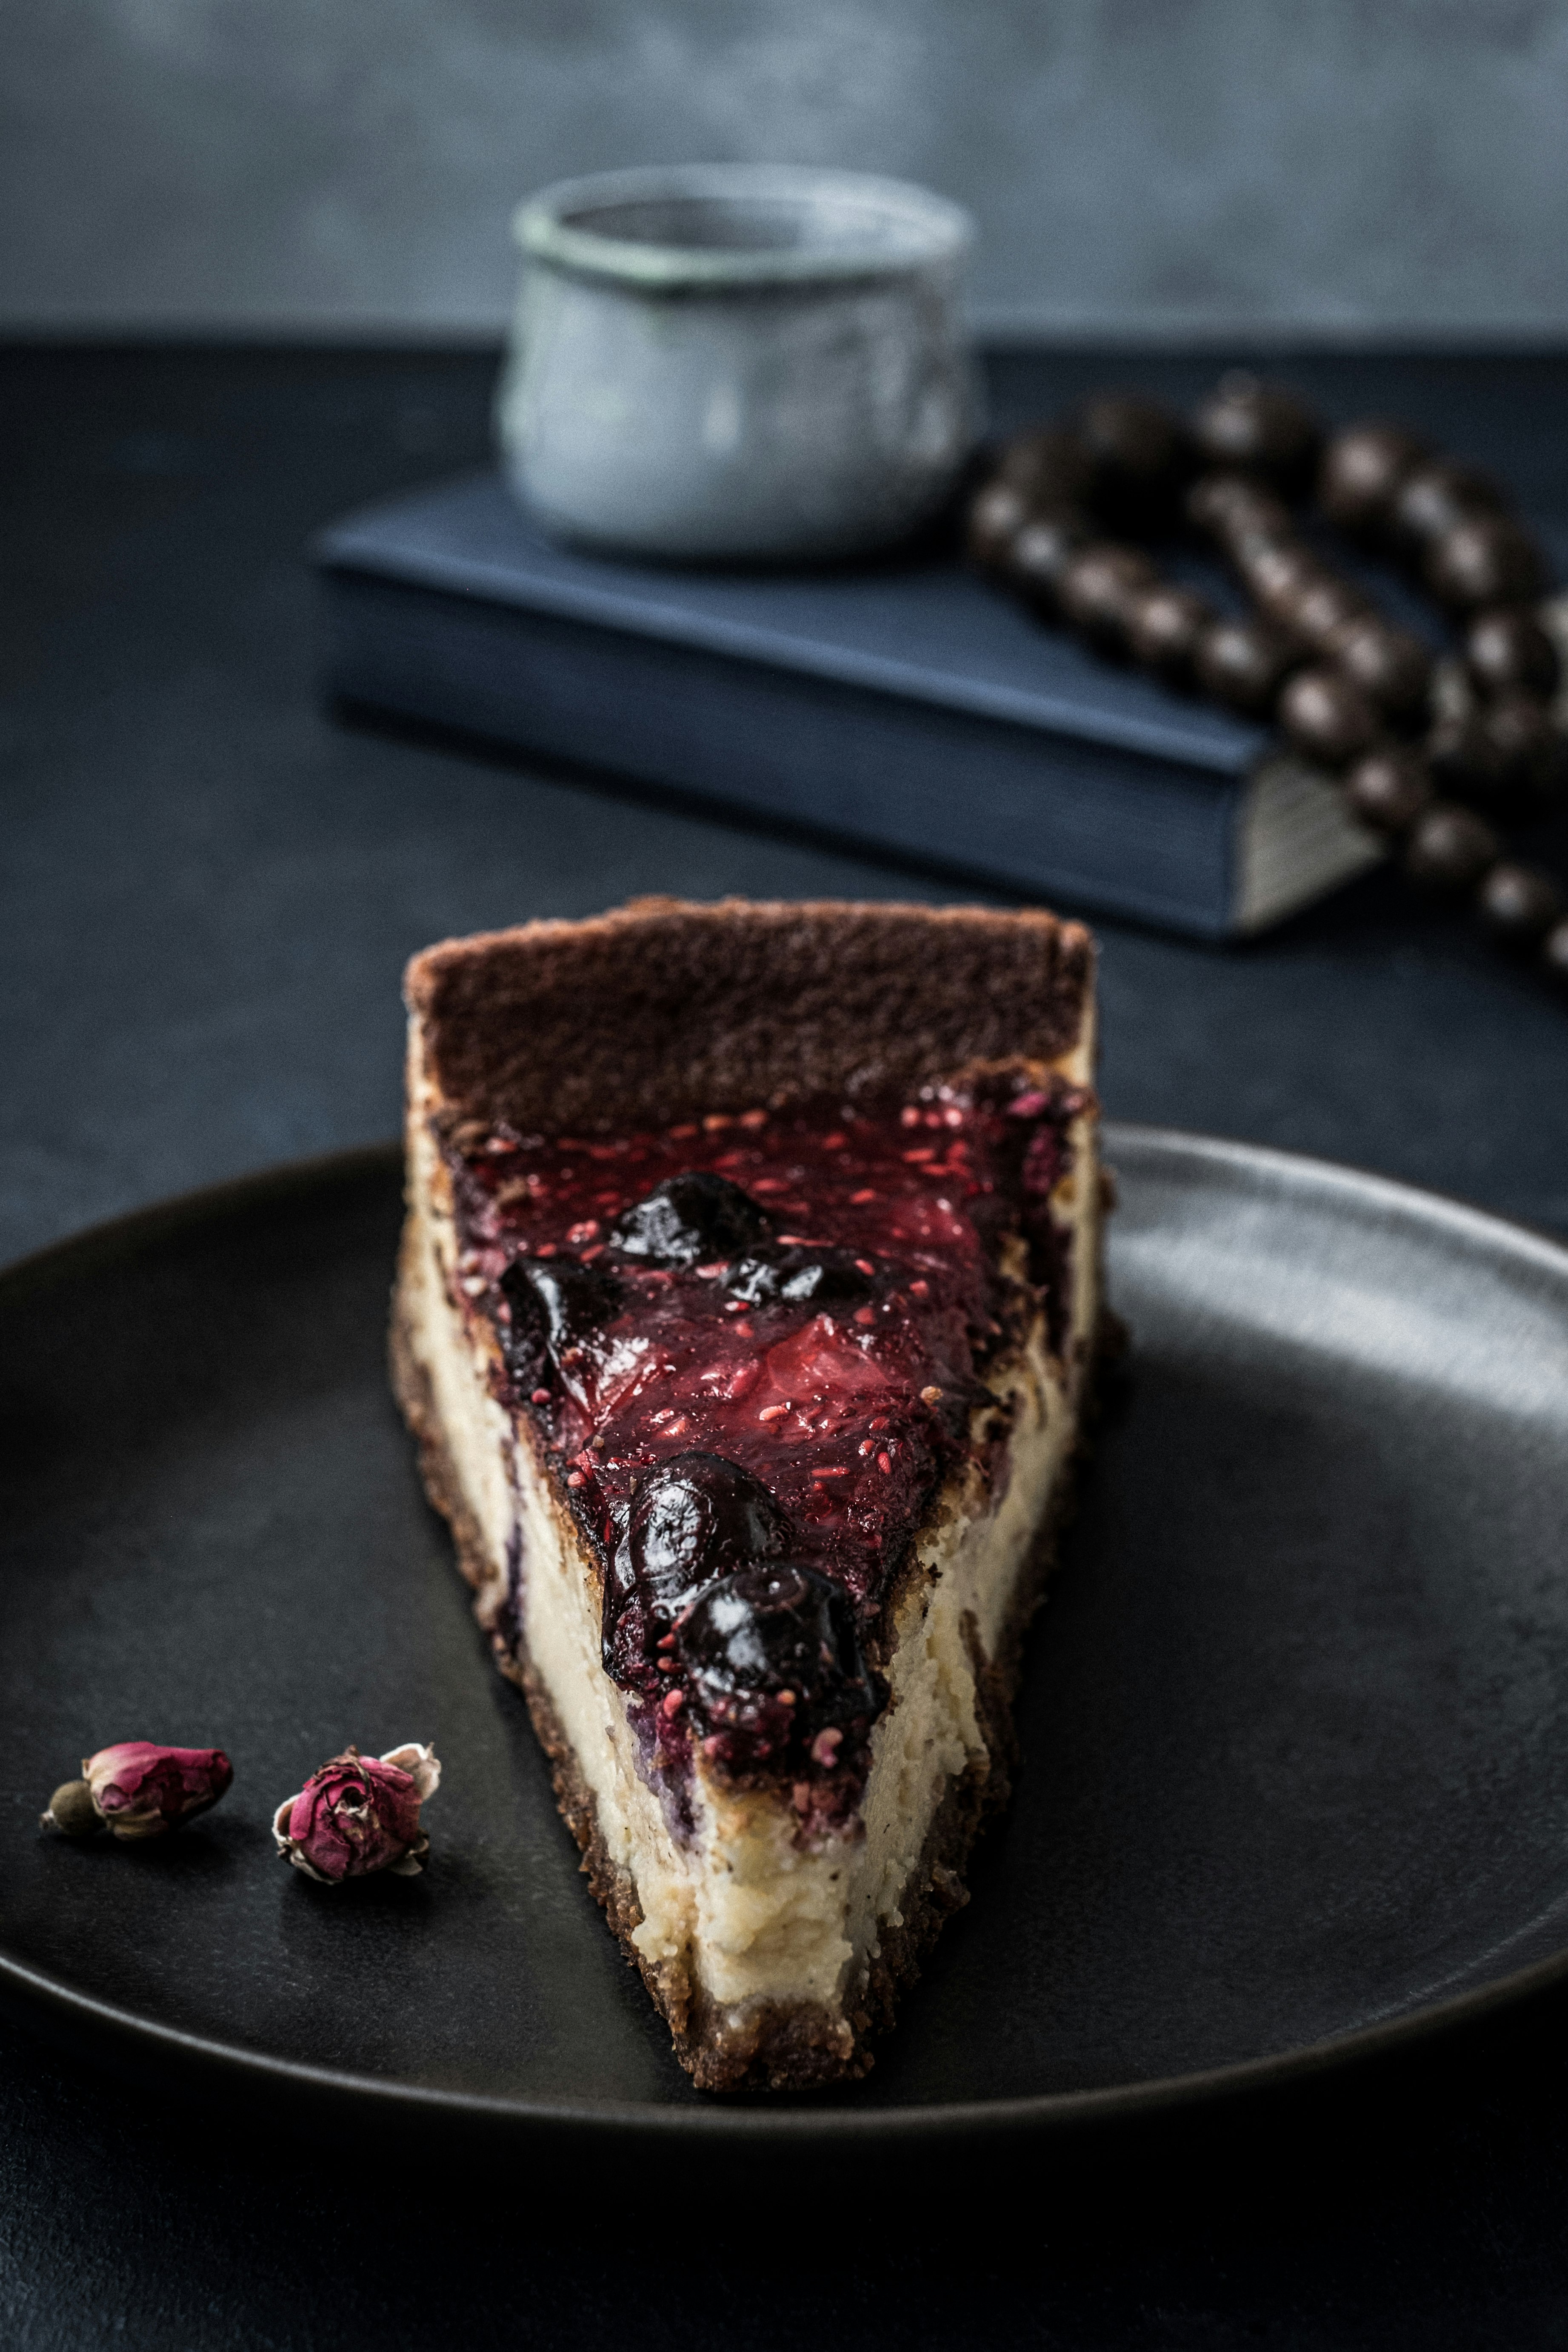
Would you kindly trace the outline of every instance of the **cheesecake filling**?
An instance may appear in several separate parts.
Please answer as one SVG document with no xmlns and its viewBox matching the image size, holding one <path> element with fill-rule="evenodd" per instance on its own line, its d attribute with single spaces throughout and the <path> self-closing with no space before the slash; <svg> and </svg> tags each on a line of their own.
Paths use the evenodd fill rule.
<svg viewBox="0 0 1568 2352">
<path fill-rule="evenodd" d="M 1036 1535 L 1073 1445 L 1087 1339 L 1097 1311 L 1097 1188 L 1091 1101 L 1082 1087 L 1019 1071 L 893 1103 L 805 1103 L 622 1137 L 553 1138 L 417 1126 L 403 1316 L 486 1564 L 479 1610 L 502 1652 L 528 1659 L 591 1788 L 600 1835 L 641 1916 L 631 1941 L 673 2003 L 696 1999 L 721 2033 L 768 2002 L 843 2010 L 893 1927 L 945 1793 L 988 1767 L 981 1683 L 1013 1614 Z"/>
</svg>

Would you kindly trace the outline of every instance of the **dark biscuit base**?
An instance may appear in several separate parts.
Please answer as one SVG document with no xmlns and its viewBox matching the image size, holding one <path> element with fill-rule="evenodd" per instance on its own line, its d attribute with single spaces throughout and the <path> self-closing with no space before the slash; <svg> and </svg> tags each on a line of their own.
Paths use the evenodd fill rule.
<svg viewBox="0 0 1568 2352">
<path fill-rule="evenodd" d="M 1006 1805 L 1018 1755 L 1011 1713 L 1021 1671 L 1024 1634 L 1044 1595 L 1061 1529 L 1071 1509 L 1072 1481 L 1065 1475 L 1035 1545 L 996 1660 L 986 1660 L 971 1622 L 966 1629 L 977 1685 L 977 1711 L 988 1757 L 955 1780 L 939 1806 L 918 1864 L 900 1899 L 904 1926 L 882 1927 L 881 1947 L 856 2009 L 842 2018 L 815 2004 L 770 2005 L 749 2011 L 741 2029 L 721 2021 L 683 1967 L 649 1963 L 630 1939 L 643 1916 L 630 1876 L 612 1862 L 599 1829 L 594 1799 L 543 1685 L 519 1645 L 514 1654 L 497 1642 L 497 1664 L 527 1699 L 536 1735 L 549 1759 L 558 1806 L 582 1853 L 581 1867 L 629 1961 L 639 1968 L 652 1998 L 670 2026 L 677 2056 L 700 2089 L 804 2091 L 864 2074 L 873 2063 L 871 2042 L 893 2024 L 899 1992 L 919 1976 L 919 1963 L 949 1916 L 969 1900 L 962 1877 L 975 1839 L 988 1818 Z M 452 1528 L 459 1567 L 476 1593 L 493 1574 L 479 1528 L 463 1495 L 432 1400 L 430 1381 L 409 1345 L 401 1278 L 389 1337 L 392 1388 L 417 1444 L 428 1498 Z"/>
<path fill-rule="evenodd" d="M 1054 1062 L 1079 1039 L 1093 966 L 1088 931 L 1048 914 L 896 905 L 696 903 L 645 898 L 592 921 L 539 923 L 436 945 L 412 961 L 405 980 L 406 1001 L 422 1024 L 427 1069 L 454 1118 L 559 1133 L 650 1124 L 810 1094 L 914 1088 L 937 1072 L 1020 1059 Z"/>
</svg>

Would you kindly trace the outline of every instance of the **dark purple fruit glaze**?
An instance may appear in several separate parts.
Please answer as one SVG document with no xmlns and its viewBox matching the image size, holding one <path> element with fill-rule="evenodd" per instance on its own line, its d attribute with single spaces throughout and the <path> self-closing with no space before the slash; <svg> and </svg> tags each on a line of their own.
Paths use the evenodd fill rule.
<svg viewBox="0 0 1568 2352">
<path fill-rule="evenodd" d="M 1063 1082 L 1001 1073 L 969 1087 L 928 1087 L 913 1102 L 814 1100 L 619 1137 L 544 1138 L 463 1128 L 450 1142 L 464 1292 L 497 1330 L 512 1408 L 534 1421 L 604 1566 L 603 1663 L 628 1694 L 649 1771 L 666 1784 L 683 1775 L 695 1740 L 727 1779 L 789 1779 L 805 1827 L 827 1827 L 853 1807 L 885 1687 L 868 1656 L 884 1597 L 945 1477 L 969 1454 L 973 1408 L 994 1401 L 981 1376 L 1045 1312 L 1051 1346 L 1061 1350 L 1070 1309 L 1070 1244 L 1049 1204 L 1070 1163 L 1067 1128 L 1089 1097 Z M 1003 1244 L 1024 1242 L 1028 1280 L 1002 1274 Z"/>
</svg>

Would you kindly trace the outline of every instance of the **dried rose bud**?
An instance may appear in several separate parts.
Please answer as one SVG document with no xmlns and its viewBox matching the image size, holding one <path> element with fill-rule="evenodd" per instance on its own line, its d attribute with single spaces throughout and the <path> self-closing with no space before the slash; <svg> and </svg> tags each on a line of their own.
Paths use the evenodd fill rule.
<svg viewBox="0 0 1568 2352">
<path fill-rule="evenodd" d="M 440 1764 L 430 1747 L 410 1742 L 377 1759 L 362 1757 L 352 1744 L 313 1774 L 299 1793 L 278 1807 L 272 1824 L 279 1853 L 319 1883 L 334 1883 L 386 1870 L 403 1875 L 418 1874 L 430 1841 L 420 1826 L 420 1805 L 439 1787 Z"/>
<path fill-rule="evenodd" d="M 113 1744 L 84 1760 L 82 1769 L 98 1815 L 120 1838 L 132 1840 L 159 1835 L 216 1803 L 232 1783 L 233 1767 L 222 1749 L 196 1749 L 165 1747 L 142 1740 Z"/>
</svg>

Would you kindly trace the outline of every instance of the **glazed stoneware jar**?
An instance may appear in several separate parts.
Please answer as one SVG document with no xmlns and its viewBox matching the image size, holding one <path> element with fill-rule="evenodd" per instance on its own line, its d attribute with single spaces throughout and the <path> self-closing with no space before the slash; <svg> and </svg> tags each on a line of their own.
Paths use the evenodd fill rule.
<svg viewBox="0 0 1568 2352">
<path fill-rule="evenodd" d="M 498 430 L 511 483 L 546 531 L 582 545 L 668 561 L 790 562 L 836 557 L 893 544 L 930 518 L 953 490 L 977 428 L 974 376 L 956 313 L 959 281 L 972 231 L 963 211 L 920 188 L 868 175 L 792 167 L 723 165 L 626 171 L 555 184 L 525 203 L 514 224 L 526 265 L 513 336 L 498 398 Z"/>
</svg>

